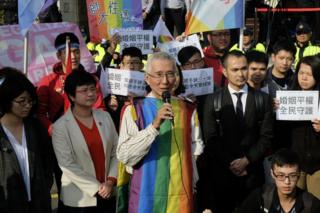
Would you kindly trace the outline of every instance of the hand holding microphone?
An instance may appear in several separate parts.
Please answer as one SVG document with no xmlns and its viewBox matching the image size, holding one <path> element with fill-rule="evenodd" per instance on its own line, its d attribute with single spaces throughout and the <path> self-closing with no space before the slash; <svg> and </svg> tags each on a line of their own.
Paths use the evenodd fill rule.
<svg viewBox="0 0 320 213">
<path fill-rule="evenodd" d="M 174 116 L 171 104 L 170 103 L 170 93 L 167 91 L 166 91 L 162 93 L 163 102 L 164 102 L 163 106 L 159 109 L 156 117 L 153 122 L 153 126 L 157 129 L 159 129 L 163 121 L 167 119 L 171 121 L 174 126 L 174 124 L 173 120 Z"/>
</svg>

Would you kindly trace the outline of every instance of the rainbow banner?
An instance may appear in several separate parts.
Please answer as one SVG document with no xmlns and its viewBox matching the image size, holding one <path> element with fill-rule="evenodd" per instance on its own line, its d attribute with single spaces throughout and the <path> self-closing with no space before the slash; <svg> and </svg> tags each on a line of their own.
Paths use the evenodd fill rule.
<svg viewBox="0 0 320 213">
<path fill-rule="evenodd" d="M 142 17 L 142 9 L 141 0 L 87 0 L 87 12 L 89 25 L 90 35 L 90 40 L 94 42 L 100 42 L 104 38 L 108 38 L 112 30 L 117 29 L 129 28 L 138 29 L 142 29 L 143 24 Z"/>
<path fill-rule="evenodd" d="M 187 25 L 186 30 L 186 34 L 193 34 L 193 33 L 209 31 L 214 30 L 228 29 L 237 28 L 242 28 L 244 25 L 244 0 L 198 0 L 193 2 L 191 8 L 191 13 L 189 16 Z"/>
<path fill-rule="evenodd" d="M 193 191 L 192 189 L 193 179 L 191 141 L 191 118 L 194 107 L 176 99 L 172 99 L 171 102 L 174 113 L 174 127 L 171 126 L 171 122 L 167 120 L 160 127 L 159 135 L 152 144 L 149 152 L 138 164 L 134 166 L 132 176 L 129 184 L 128 174 L 124 173 L 124 169 L 122 165 L 119 169 L 118 180 L 122 181 L 118 185 L 118 213 L 122 212 L 137 213 L 154 213 L 158 212 L 171 213 L 193 213 Z M 152 123 L 158 111 L 163 104 L 164 101 L 148 97 L 137 101 L 132 108 L 132 114 L 133 118 L 139 127 L 139 129 L 143 129 Z M 130 199 L 127 205 L 125 199 Z"/>
</svg>

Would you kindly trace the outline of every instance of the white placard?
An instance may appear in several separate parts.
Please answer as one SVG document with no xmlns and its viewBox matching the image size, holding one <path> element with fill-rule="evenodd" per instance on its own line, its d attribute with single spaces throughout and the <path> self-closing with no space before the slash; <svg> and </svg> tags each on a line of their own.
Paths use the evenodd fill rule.
<svg viewBox="0 0 320 213">
<path fill-rule="evenodd" d="M 120 36 L 121 36 L 120 49 L 121 55 L 123 49 L 129 47 L 135 47 L 139 48 L 142 52 L 142 54 L 148 54 L 153 53 L 152 46 L 153 48 L 153 32 L 150 30 L 141 30 L 137 31 L 129 30 L 124 30 L 119 32 Z"/>
<path fill-rule="evenodd" d="M 184 94 L 181 96 L 186 96 L 192 94 L 196 96 L 202 95 L 211 94 L 214 92 L 213 68 L 203 68 L 205 69 L 186 70 L 182 71 L 183 77 L 183 86 L 184 84 L 186 90 Z"/>
<path fill-rule="evenodd" d="M 276 91 L 276 98 L 279 102 L 279 107 L 276 112 L 277 120 L 312 120 L 318 117 L 318 109 L 319 91 Z"/>
<path fill-rule="evenodd" d="M 101 83 L 102 90 L 107 92 L 107 94 L 110 94 L 128 96 L 129 94 L 133 94 L 136 96 L 144 96 L 146 92 L 145 87 L 146 89 L 146 85 L 144 79 L 144 73 L 139 71 L 135 71 L 123 70 L 107 68 L 105 71 L 107 75 L 103 75 L 106 79 L 105 83 Z M 100 83 L 102 82 L 101 80 Z"/>
<path fill-rule="evenodd" d="M 201 53 L 201 56 L 204 57 L 204 56 L 199 40 L 198 36 L 195 34 L 190 36 L 183 41 L 174 41 L 163 43 L 160 47 L 161 51 L 169 53 L 169 54 L 175 58 L 178 64 L 180 64 L 177 57 L 178 53 L 183 47 L 190 46 L 194 46 L 198 48 Z"/>
</svg>

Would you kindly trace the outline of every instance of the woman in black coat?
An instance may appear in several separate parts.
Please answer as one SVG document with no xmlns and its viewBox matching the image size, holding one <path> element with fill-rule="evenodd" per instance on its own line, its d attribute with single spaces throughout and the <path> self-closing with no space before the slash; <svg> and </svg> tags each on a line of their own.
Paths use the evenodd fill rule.
<svg viewBox="0 0 320 213">
<path fill-rule="evenodd" d="M 301 170 L 302 170 L 298 184 L 299 187 L 306 190 L 315 196 L 320 200 L 320 122 L 319 118 L 316 118 L 310 122 L 311 121 L 296 121 L 288 122 L 291 130 L 291 149 L 299 154 L 301 165 Z M 309 56 L 301 59 L 298 64 L 293 85 L 291 90 L 314 90 L 319 91 L 320 87 L 320 58 L 317 56 Z"/>
<path fill-rule="evenodd" d="M 50 191 L 52 184 L 52 174 L 51 157 L 53 153 L 49 138 L 46 131 L 36 119 L 32 118 L 36 103 L 37 98 L 35 88 L 32 84 L 23 74 L 16 70 L 11 68 L 0 69 L 0 166 L 0 213 L 47 213 L 51 212 L 51 206 Z"/>
</svg>

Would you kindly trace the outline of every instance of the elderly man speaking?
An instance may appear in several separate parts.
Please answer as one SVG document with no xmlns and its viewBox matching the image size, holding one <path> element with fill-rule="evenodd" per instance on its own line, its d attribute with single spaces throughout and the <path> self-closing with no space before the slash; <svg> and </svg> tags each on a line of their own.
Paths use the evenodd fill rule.
<svg viewBox="0 0 320 213">
<path fill-rule="evenodd" d="M 132 168 L 132 174 L 129 189 L 130 192 L 129 197 L 128 212 L 148 213 L 153 212 L 189 213 L 194 212 L 193 208 L 193 188 L 197 180 L 197 173 L 194 158 L 202 153 L 203 147 L 197 113 L 194 106 L 178 99 L 170 96 L 178 78 L 178 71 L 176 66 L 175 59 L 166 53 L 160 52 L 155 54 L 148 60 L 145 79 L 151 90 L 145 98 L 134 100 L 132 104 L 128 106 L 124 109 L 120 129 L 119 144 L 117 150 L 117 157 L 123 164 Z"/>
</svg>

